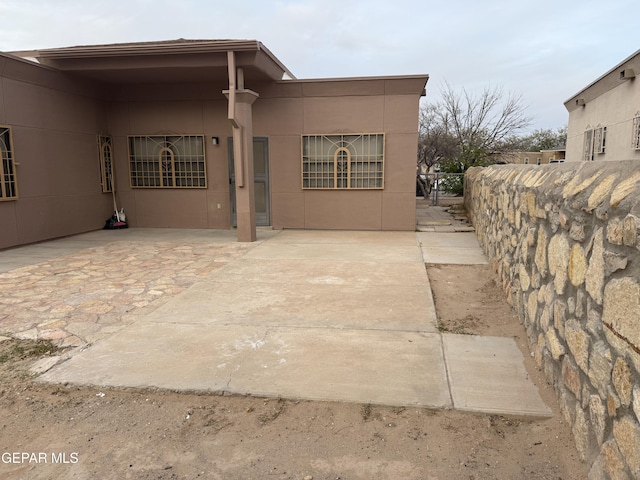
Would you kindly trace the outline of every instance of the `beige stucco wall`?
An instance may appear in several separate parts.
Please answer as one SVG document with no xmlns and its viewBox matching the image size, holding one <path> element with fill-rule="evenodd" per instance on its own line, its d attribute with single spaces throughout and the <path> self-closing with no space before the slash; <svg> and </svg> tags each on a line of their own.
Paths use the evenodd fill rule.
<svg viewBox="0 0 640 480">
<path fill-rule="evenodd" d="M 101 84 L 82 80 L 18 58 L 0 54 L 0 124 L 12 126 L 20 199 L 0 202 L 0 249 L 102 228 L 112 211 L 112 196 L 101 192 L 97 140 L 99 134 L 112 135 L 118 205 L 124 209 L 131 227 L 231 228 L 227 138 L 232 134 L 227 114 L 227 100 L 221 92 L 229 86 L 223 81 L 215 83 Z M 425 85 L 426 76 L 413 77 L 291 81 L 266 84 L 246 84 L 260 95 L 254 106 L 254 137 L 268 137 L 269 147 L 271 219 L 274 228 L 289 228 L 414 230 L 415 224 L 415 167 L 419 97 Z M 385 185 L 383 190 L 355 191 L 304 191 L 301 186 L 301 134 L 385 133 Z M 129 183 L 127 136 L 155 134 L 193 134 L 205 136 L 208 185 L 207 189 L 131 189 Z M 214 147 L 210 137 L 219 137 L 220 143 Z"/>
<path fill-rule="evenodd" d="M 19 200 L 0 202 L 0 249 L 101 228 L 110 212 L 111 196 L 101 193 L 99 164 L 97 156 L 96 134 L 107 129 L 105 104 L 100 98 L 97 89 L 90 84 L 72 79 L 58 72 L 0 53 L 0 124 L 12 127 L 13 149 L 18 179 Z"/>
<path fill-rule="evenodd" d="M 413 230 L 415 226 L 415 162 L 417 143 L 418 92 L 424 87 L 424 79 L 357 79 L 353 80 L 288 81 L 269 85 L 247 85 L 260 95 L 253 106 L 254 136 L 269 138 L 271 224 L 275 228 L 357 229 L 374 230 Z M 225 85 L 199 84 L 195 85 L 146 85 L 122 87 L 112 91 L 109 107 L 109 126 L 113 137 L 117 169 L 119 202 L 124 206 L 131 226 L 152 227 L 230 228 L 227 136 L 231 135 L 226 101 L 221 92 Z M 385 186 L 384 190 L 352 191 L 325 191 L 303 190 L 301 186 L 301 136 L 305 134 L 376 133 L 385 132 Z M 130 189 L 128 181 L 127 135 L 151 135 L 168 133 L 204 134 L 207 139 L 206 147 L 208 186 L 207 190 Z M 210 141 L 212 136 L 220 137 L 220 144 L 214 147 Z"/>
<path fill-rule="evenodd" d="M 118 203 L 126 210 L 128 224 L 133 227 L 182 228 L 230 228 L 230 204 L 226 138 L 232 134 L 227 116 L 227 102 L 222 93 L 223 85 L 187 84 L 167 84 L 163 85 L 137 85 L 112 88 L 109 94 L 110 100 L 108 106 L 109 130 L 113 140 Z M 205 150 L 207 166 L 207 189 L 132 189 L 130 185 L 128 159 L 128 135 L 160 135 L 164 134 L 206 135 Z M 214 136 L 220 137 L 220 144 L 215 147 L 210 139 Z"/>
<path fill-rule="evenodd" d="M 530 152 L 513 152 L 504 155 L 505 163 L 538 165 L 549 164 L 551 160 L 564 160 L 564 151 L 560 151 L 544 150 L 546 151 Z M 528 162 L 524 161 L 528 158 Z M 539 158 L 540 163 L 537 162 Z"/>
<path fill-rule="evenodd" d="M 261 93 L 261 97 L 255 104 L 255 134 L 270 137 L 272 184 L 272 221 L 274 228 L 363 229 L 378 230 L 413 230 L 415 226 L 415 163 L 417 144 L 418 91 L 424 86 L 424 79 L 361 79 L 357 80 L 319 81 L 306 81 L 274 85 Z M 306 190 L 301 189 L 301 134 L 361 133 L 381 133 L 385 133 L 385 186 L 383 190 L 354 191 Z M 280 121 L 289 123 L 279 131 L 269 130 L 270 118 L 263 114 L 263 109 L 274 113 L 277 100 L 282 101 L 285 97 L 286 111 Z"/>
<path fill-rule="evenodd" d="M 567 101 L 565 106 L 569 112 L 566 161 L 582 161 L 584 132 L 589 129 L 601 126 L 607 127 L 606 150 L 604 154 L 595 154 L 595 161 L 640 160 L 640 150 L 631 149 L 633 118 L 640 114 L 640 77 L 626 81 L 620 79 L 620 71 L 626 68 L 631 68 L 640 76 L 640 55 L 636 55 L 609 72 L 593 84 Z M 583 99 L 586 105 L 582 106 L 576 104 L 577 99 Z"/>
</svg>

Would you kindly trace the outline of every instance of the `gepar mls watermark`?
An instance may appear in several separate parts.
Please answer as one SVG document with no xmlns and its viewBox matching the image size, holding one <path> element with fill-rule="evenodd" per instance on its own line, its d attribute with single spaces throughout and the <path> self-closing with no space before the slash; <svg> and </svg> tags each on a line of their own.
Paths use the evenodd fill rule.
<svg viewBox="0 0 640 480">
<path fill-rule="evenodd" d="M 79 462 L 79 452 L 3 452 L 0 458 L 0 462 L 3 464 L 75 464 Z"/>
</svg>

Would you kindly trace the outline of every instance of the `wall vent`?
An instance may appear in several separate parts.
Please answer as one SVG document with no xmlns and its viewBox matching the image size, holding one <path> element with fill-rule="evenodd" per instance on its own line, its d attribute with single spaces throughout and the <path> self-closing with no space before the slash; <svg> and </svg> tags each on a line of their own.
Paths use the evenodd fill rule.
<svg viewBox="0 0 640 480">
<path fill-rule="evenodd" d="M 620 77 L 619 75 L 620 80 L 628 80 L 634 78 L 636 75 L 633 69 L 629 68 L 620 71 Z"/>
</svg>

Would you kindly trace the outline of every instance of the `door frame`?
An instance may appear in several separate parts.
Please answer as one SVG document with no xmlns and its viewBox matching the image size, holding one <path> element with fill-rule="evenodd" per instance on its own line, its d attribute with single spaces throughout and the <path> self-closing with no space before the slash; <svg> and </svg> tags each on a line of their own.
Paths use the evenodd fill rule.
<svg viewBox="0 0 640 480">
<path fill-rule="evenodd" d="M 263 183 L 265 187 L 265 202 L 266 212 L 256 213 L 256 226 L 271 226 L 270 203 L 269 152 L 269 144 L 268 137 L 253 137 L 253 143 L 254 153 L 258 145 L 262 148 L 265 161 L 265 172 L 261 174 L 256 173 L 256 169 L 254 167 L 254 190 L 255 188 L 255 183 Z M 237 216 L 235 194 L 235 181 L 233 143 L 233 137 L 228 137 L 227 141 L 228 151 L 229 179 L 230 196 L 231 224 L 232 227 L 237 227 Z"/>
</svg>

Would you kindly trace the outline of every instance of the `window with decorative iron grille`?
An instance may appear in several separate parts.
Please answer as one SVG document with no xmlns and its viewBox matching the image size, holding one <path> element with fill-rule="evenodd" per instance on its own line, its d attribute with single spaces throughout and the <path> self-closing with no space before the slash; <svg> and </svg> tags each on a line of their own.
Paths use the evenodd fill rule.
<svg viewBox="0 0 640 480">
<path fill-rule="evenodd" d="M 384 134 L 373 134 L 306 135 L 302 136 L 302 189 L 384 189 Z"/>
<path fill-rule="evenodd" d="M 204 136 L 200 135 L 182 135 L 178 136 L 129 136 L 129 158 L 130 180 L 132 188 L 207 188 Z"/>
<path fill-rule="evenodd" d="M 593 148 L 596 153 L 601 154 L 605 154 L 606 144 L 606 139 L 607 127 L 599 127 L 594 129 L 593 140 Z"/>
<path fill-rule="evenodd" d="M 99 155 L 101 174 L 101 187 L 103 193 L 108 193 L 113 191 L 113 174 L 112 151 L 112 141 L 110 136 L 99 136 L 98 142 L 99 148 Z"/>
<path fill-rule="evenodd" d="M 0 155 L 1 159 L 0 178 L 0 201 L 14 200 L 18 198 L 17 178 L 12 144 L 11 129 L 8 127 L 0 126 Z"/>
<path fill-rule="evenodd" d="M 632 148 L 635 150 L 640 150 L 640 112 L 638 112 L 634 118 L 633 121 L 632 144 Z"/>
<path fill-rule="evenodd" d="M 589 129 L 584 132 L 583 145 L 583 161 L 590 161 L 594 160 L 593 137 L 594 130 Z"/>
</svg>

